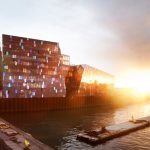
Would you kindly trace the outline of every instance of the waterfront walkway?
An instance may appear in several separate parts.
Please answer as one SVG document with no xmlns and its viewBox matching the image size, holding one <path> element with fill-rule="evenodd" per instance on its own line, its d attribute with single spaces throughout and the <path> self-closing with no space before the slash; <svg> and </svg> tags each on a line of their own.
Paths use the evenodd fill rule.
<svg viewBox="0 0 150 150">
<path fill-rule="evenodd" d="M 54 150 L 54 149 L 46 145 L 34 138 L 29 134 L 17 128 L 11 124 L 1 118 L 0 119 L 0 150 Z"/>
</svg>

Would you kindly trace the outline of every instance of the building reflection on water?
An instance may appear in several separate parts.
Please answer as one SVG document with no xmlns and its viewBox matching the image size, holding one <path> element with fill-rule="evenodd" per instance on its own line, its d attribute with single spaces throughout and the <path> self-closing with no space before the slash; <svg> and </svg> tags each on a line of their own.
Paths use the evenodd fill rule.
<svg viewBox="0 0 150 150">
<path fill-rule="evenodd" d="M 136 104 L 127 106 L 120 108 L 113 108 L 109 106 L 105 105 L 100 107 L 76 109 L 72 110 L 66 110 L 46 112 L 26 113 L 5 114 L 1 114 L 3 118 L 9 121 L 18 127 L 30 133 L 35 137 L 45 143 L 58 149 L 99 149 L 100 147 L 101 146 L 96 147 L 90 147 L 90 146 L 76 140 L 76 135 L 83 130 L 99 128 L 102 125 L 109 125 L 126 121 L 130 119 L 131 115 L 133 115 L 138 118 L 138 117 L 142 117 L 150 115 L 150 103 L 146 102 L 148 103 Z M 107 149 L 108 149 L 113 146 L 118 148 L 120 147 L 124 150 L 126 148 L 134 147 L 132 146 L 136 143 L 131 144 L 128 138 L 124 137 L 113 140 L 103 145 L 102 144 L 102 148 Z M 133 139 L 132 134 L 128 136 L 132 139 Z M 141 136 L 140 136 L 138 140 L 143 140 Z M 122 147 L 122 145 L 127 146 L 123 148 Z M 130 143 L 130 146 L 127 144 Z M 123 138 L 124 140 L 121 139 Z"/>
</svg>

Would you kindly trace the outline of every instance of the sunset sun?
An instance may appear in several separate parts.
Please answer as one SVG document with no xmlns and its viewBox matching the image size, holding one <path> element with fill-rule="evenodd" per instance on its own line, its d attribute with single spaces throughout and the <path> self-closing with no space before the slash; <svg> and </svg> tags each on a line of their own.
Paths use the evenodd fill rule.
<svg viewBox="0 0 150 150">
<path fill-rule="evenodd" d="M 150 73 L 149 71 L 139 72 L 141 71 L 137 71 L 133 72 L 130 72 L 125 75 L 120 77 L 116 79 L 115 86 L 117 88 L 131 88 L 135 90 L 136 90 L 137 93 L 142 94 L 146 94 L 150 92 Z"/>
</svg>

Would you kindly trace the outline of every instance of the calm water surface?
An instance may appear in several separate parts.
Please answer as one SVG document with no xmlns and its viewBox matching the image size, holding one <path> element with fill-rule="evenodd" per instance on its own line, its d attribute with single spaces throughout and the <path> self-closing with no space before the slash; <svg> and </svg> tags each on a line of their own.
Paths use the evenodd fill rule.
<svg viewBox="0 0 150 150">
<path fill-rule="evenodd" d="M 1 114 L 1 117 L 12 123 L 23 130 L 30 133 L 35 137 L 45 143 L 59 150 L 80 150 L 78 149 L 85 150 L 128 150 L 150 150 L 150 128 L 146 128 L 141 130 L 119 138 L 109 141 L 104 144 L 93 147 L 81 142 L 76 139 L 76 135 L 82 130 L 89 129 L 93 129 L 102 125 L 109 125 L 123 122 L 129 120 L 133 114 L 136 118 L 140 117 L 149 116 L 150 114 L 150 102 L 142 104 L 136 104 L 120 108 L 112 108 L 108 106 L 99 107 L 93 108 L 89 108 L 69 110 L 57 111 L 47 112 L 25 113 L 5 114 Z"/>
</svg>

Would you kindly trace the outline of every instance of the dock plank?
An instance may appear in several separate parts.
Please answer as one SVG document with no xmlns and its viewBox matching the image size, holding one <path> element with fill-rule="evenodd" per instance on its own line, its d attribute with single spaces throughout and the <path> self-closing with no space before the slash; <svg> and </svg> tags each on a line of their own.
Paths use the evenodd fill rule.
<svg viewBox="0 0 150 150">
<path fill-rule="evenodd" d="M 144 129 L 142 128 L 149 127 L 150 125 L 150 115 L 149 117 L 145 117 L 137 119 L 138 120 L 133 120 L 125 122 L 118 124 L 113 125 L 105 127 L 105 131 L 102 131 L 101 128 L 96 129 L 93 131 L 86 131 L 81 133 L 77 135 L 77 139 L 91 145 L 95 145 L 103 143 L 107 141 L 121 136 L 126 135 L 137 130 Z"/>
</svg>

